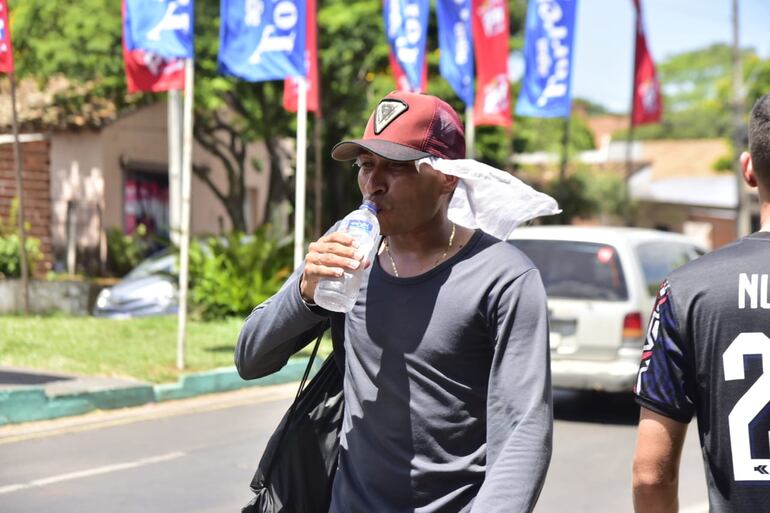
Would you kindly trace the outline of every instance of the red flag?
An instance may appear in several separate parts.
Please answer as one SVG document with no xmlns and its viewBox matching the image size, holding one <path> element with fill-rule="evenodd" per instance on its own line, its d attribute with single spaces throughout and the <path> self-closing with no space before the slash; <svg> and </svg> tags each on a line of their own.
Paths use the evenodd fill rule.
<svg viewBox="0 0 770 513">
<path fill-rule="evenodd" d="M 410 87 L 409 82 L 407 77 L 391 49 L 389 51 L 389 60 L 391 68 L 396 84 L 397 90 L 407 92 L 423 92 L 419 90 L 414 90 Z M 421 83 L 427 85 L 428 67 L 426 58 L 422 72 Z"/>
<path fill-rule="evenodd" d="M 307 28 L 306 41 L 306 57 L 308 69 L 307 92 L 307 110 L 310 112 L 316 112 L 320 116 L 319 88 L 318 69 L 317 44 L 316 5 L 316 0 L 307 0 L 306 23 Z M 283 106 L 285 110 L 292 112 L 297 112 L 298 106 L 298 80 L 292 76 L 284 80 Z"/>
<path fill-rule="evenodd" d="M 145 91 L 150 92 L 158 92 L 172 90 L 184 90 L 184 59 L 165 59 L 153 53 L 140 50 L 128 50 L 126 42 L 125 11 L 125 0 L 122 5 L 123 17 L 123 53 L 128 89 L 130 93 Z"/>
<path fill-rule="evenodd" d="M 472 0 L 472 23 L 477 72 L 477 83 L 474 110 L 474 125 L 485 125 L 508 126 L 512 125 L 510 90 L 507 69 L 509 37 L 509 17 L 507 0 Z"/>
<path fill-rule="evenodd" d="M 0 0 L 0 73 L 12 73 L 14 70 L 14 64 L 11 40 L 7 0 Z"/>
<path fill-rule="evenodd" d="M 662 113 L 662 98 L 660 84 L 657 76 L 654 62 L 647 46 L 641 9 L 640 0 L 633 0 L 635 5 L 637 22 L 636 27 L 636 39 L 635 62 L 632 116 L 632 124 L 637 125 L 660 122 Z"/>
<path fill-rule="evenodd" d="M 389 59 L 390 65 L 396 84 L 397 90 L 401 91 L 410 92 L 410 86 L 407 78 L 396 58 L 394 54 L 389 49 Z"/>
</svg>

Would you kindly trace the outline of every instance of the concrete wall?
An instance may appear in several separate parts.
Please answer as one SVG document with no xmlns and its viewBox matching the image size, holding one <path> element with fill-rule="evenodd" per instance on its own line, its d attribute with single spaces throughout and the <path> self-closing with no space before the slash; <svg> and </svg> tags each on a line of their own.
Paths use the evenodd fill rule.
<svg viewBox="0 0 770 513">
<path fill-rule="evenodd" d="M 680 205 L 640 202 L 638 206 L 636 221 L 637 226 L 648 228 L 663 228 L 688 235 L 702 244 L 708 249 L 717 249 L 736 240 L 736 229 L 733 211 L 722 209 L 711 209 Z"/>
<path fill-rule="evenodd" d="M 66 251 L 67 237 L 67 219 L 68 203 L 73 202 L 77 207 L 74 213 L 77 219 L 76 240 L 78 248 L 98 247 L 100 239 L 100 231 L 98 210 L 107 207 L 115 208 L 116 198 L 105 197 L 106 188 L 103 159 L 103 152 L 100 133 L 91 131 L 57 133 L 51 137 L 51 162 L 50 166 L 51 184 L 51 234 L 57 260 L 62 260 Z"/>
<path fill-rule="evenodd" d="M 48 314 L 58 312 L 80 316 L 89 315 L 101 286 L 96 285 L 85 282 L 32 280 L 29 284 L 29 304 L 30 312 L 34 314 Z M 21 281 L 17 279 L 10 280 L 0 280 L 0 314 L 21 313 L 23 303 Z"/>
<path fill-rule="evenodd" d="M 51 136 L 50 191 L 52 209 L 51 222 L 52 243 L 60 262 L 64 257 L 67 239 L 67 202 L 79 201 L 77 242 L 79 253 L 99 254 L 102 226 L 99 217 L 103 217 L 103 229 L 124 228 L 124 185 L 126 165 L 139 163 L 163 174 L 167 173 L 168 164 L 167 135 L 167 107 L 164 101 L 125 115 L 100 131 L 84 131 L 57 133 Z M 220 228 L 227 230 L 231 228 L 225 209 L 204 182 L 193 176 L 192 193 L 191 227 L 193 234 L 219 233 Z M 261 223 L 268 187 L 269 173 L 249 171 L 246 176 L 247 200 L 254 204 L 246 206 L 248 229 L 252 230 Z M 226 172 L 218 159 L 196 144 L 193 156 L 194 164 L 210 168 L 212 182 L 224 190 L 226 186 Z M 262 143 L 254 143 L 248 147 L 248 163 L 253 159 L 261 160 L 263 168 L 267 170 L 266 151 Z"/>
<path fill-rule="evenodd" d="M 160 102 L 123 117 L 103 130 L 104 166 L 106 188 L 105 197 L 108 205 L 105 218 L 106 226 L 122 226 L 123 216 L 123 174 L 120 162 L 137 161 L 156 164 L 161 168 L 168 168 L 167 130 L 167 106 L 165 102 Z M 192 192 L 191 229 L 194 234 L 209 233 L 219 233 L 221 218 L 225 231 L 231 228 L 225 209 L 206 184 L 193 175 Z M 219 159 L 195 143 L 193 154 L 194 165 L 207 166 L 211 171 L 212 182 L 223 189 L 226 185 L 226 173 Z M 258 203 L 263 204 L 266 199 L 268 175 L 249 172 L 246 177 L 246 188 L 256 189 Z M 265 155 L 263 145 L 254 143 L 250 146 L 248 161 L 253 157 L 264 161 Z M 260 217 L 253 220 L 258 224 L 262 222 Z"/>
</svg>

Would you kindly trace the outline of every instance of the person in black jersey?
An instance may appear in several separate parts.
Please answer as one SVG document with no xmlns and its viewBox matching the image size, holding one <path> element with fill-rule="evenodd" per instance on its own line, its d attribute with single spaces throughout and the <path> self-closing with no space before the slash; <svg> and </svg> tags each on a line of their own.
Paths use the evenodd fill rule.
<svg viewBox="0 0 770 513">
<path fill-rule="evenodd" d="M 741 154 L 743 176 L 747 184 L 759 190 L 762 230 L 675 270 L 662 285 L 650 320 L 635 391 L 641 410 L 638 438 L 633 467 L 633 490 L 634 508 L 637 513 L 665 513 L 678 511 L 677 491 L 680 456 L 688 422 L 696 415 L 703 454 L 711 513 L 770 513 L 770 94 L 759 99 L 752 111 L 749 129 L 749 152 Z"/>
</svg>

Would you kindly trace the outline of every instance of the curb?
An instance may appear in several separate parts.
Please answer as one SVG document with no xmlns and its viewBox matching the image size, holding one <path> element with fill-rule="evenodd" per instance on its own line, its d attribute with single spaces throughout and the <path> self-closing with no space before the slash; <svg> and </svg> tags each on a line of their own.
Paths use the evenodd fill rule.
<svg viewBox="0 0 770 513">
<path fill-rule="evenodd" d="M 293 358 L 280 370 L 268 376 L 253 380 L 246 381 L 241 378 L 234 367 L 226 367 L 181 376 L 177 383 L 153 385 L 141 385 L 103 390 L 89 391 L 49 396 L 42 386 L 0 391 L 0 426 L 11 424 L 51 419 L 82 414 L 98 409 L 104 410 L 138 406 L 153 402 L 161 402 L 207 394 L 230 391 L 248 387 L 273 385 L 301 380 L 309 359 L 305 357 Z M 316 357 L 311 370 L 311 375 L 317 372 L 323 362 L 321 358 Z"/>
</svg>

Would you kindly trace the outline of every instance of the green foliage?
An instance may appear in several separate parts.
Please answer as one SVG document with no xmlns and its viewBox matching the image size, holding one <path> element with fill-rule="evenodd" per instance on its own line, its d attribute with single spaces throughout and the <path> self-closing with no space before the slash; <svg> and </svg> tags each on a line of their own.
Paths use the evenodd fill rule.
<svg viewBox="0 0 770 513">
<path fill-rule="evenodd" d="M 190 295 L 193 312 L 204 319 L 219 319 L 234 315 L 243 316 L 249 313 L 253 307 L 273 295 L 291 272 L 292 247 L 290 239 L 279 237 L 270 225 L 262 225 L 251 238 L 239 233 L 233 233 L 224 238 L 211 238 L 191 245 L 190 256 Z"/>
<path fill-rule="evenodd" d="M 209 178 L 205 168 L 195 168 L 196 175 L 206 183 L 228 212 L 232 225 L 238 230 L 244 230 L 245 174 L 256 168 L 243 151 L 244 145 L 253 140 L 265 140 L 270 159 L 270 188 L 264 212 L 270 213 L 278 203 L 293 199 L 293 177 L 285 177 L 279 165 L 291 157 L 279 152 L 277 140 L 294 135 L 294 116 L 281 108 L 282 82 L 249 83 L 219 74 L 217 64 L 220 1 L 216 0 L 197 0 L 195 7 L 195 140 L 216 156 L 225 168 L 227 180 L 224 185 Z M 319 61 L 322 109 L 324 116 L 322 135 L 326 193 L 324 226 L 342 216 L 361 199 L 355 180 L 347 164 L 334 162 L 330 157 L 331 147 L 342 139 L 360 136 L 370 113 L 378 100 L 395 87 L 390 68 L 380 0 L 327 0 L 319 3 L 318 22 Z M 62 3 L 45 0 L 11 0 L 12 24 L 19 76 L 36 78 L 41 83 L 58 74 L 65 74 L 72 84 L 71 90 L 56 100 L 58 106 L 77 113 L 100 98 L 109 100 L 121 110 L 157 100 L 161 96 L 150 94 L 127 95 L 121 49 L 120 1 L 112 0 L 86 0 Z M 516 121 L 516 148 L 525 151 L 543 149 L 554 140 L 561 141 L 558 123 L 536 120 Z M 484 127 L 477 140 L 477 157 L 499 167 L 504 167 L 512 152 L 508 134 L 503 129 Z M 428 34 L 429 92 L 445 98 L 461 113 L 466 109 L 438 72 L 439 57 L 435 16 L 431 18 Z M 521 48 L 526 2 L 509 0 L 511 39 L 510 48 Z M 584 138 L 574 132 L 572 148 L 582 149 Z M 307 177 L 312 182 L 317 166 L 311 162 Z M 574 130 L 580 132 L 578 121 Z"/>
<path fill-rule="evenodd" d="M 43 89 L 49 81 L 63 75 L 69 82 L 69 87 L 57 93 L 53 103 L 63 115 L 75 115 L 86 117 L 90 112 L 104 108 L 112 110 L 106 103 L 113 103 L 118 110 L 153 101 L 153 95 L 127 95 L 126 83 L 121 51 L 121 2 L 113 0 L 80 0 L 76 2 L 51 2 L 47 0 L 10 0 L 10 9 L 16 71 L 19 76 L 34 78 Z"/>
<path fill-rule="evenodd" d="M 627 192 L 622 177 L 616 173 L 596 170 L 583 166 L 567 176 L 563 181 L 556 180 L 548 184 L 545 191 L 556 199 L 563 211 L 559 216 L 552 216 L 543 218 L 543 222 L 547 224 L 566 224 L 575 217 L 588 218 L 600 215 L 623 216 L 627 200 Z"/>
<path fill-rule="evenodd" d="M 615 172 L 609 171 L 595 170 L 588 167 L 583 167 L 576 170 L 573 176 L 576 176 L 586 184 L 585 190 L 589 199 L 595 206 L 594 214 L 619 216 L 623 215 L 626 205 L 628 199 L 626 187 L 623 177 Z"/>
<path fill-rule="evenodd" d="M 0 278 L 16 278 L 21 276 L 20 238 L 17 233 L 0 235 Z M 42 260 L 42 253 L 40 249 L 40 240 L 33 237 L 27 237 L 25 246 L 27 253 L 28 268 L 31 270 L 35 268 L 36 263 Z"/>
<path fill-rule="evenodd" d="M 722 173 L 729 173 L 733 172 L 734 158 L 735 157 L 731 154 L 725 155 L 717 159 L 712 165 L 712 169 L 718 172 Z"/>
<path fill-rule="evenodd" d="M 143 259 L 167 246 L 169 241 L 147 233 L 145 225 L 139 224 L 134 234 L 125 234 L 121 228 L 112 228 L 107 230 L 107 247 L 108 267 L 111 273 L 117 276 L 123 276 L 139 264 Z"/>
<path fill-rule="evenodd" d="M 634 137 L 638 139 L 658 139 L 662 138 L 679 139 L 724 137 L 729 135 L 732 115 L 729 108 L 729 98 L 731 79 L 731 47 L 723 42 L 710 46 L 673 55 L 659 64 L 658 69 L 664 93 L 664 111 L 662 123 L 637 127 Z"/>
<path fill-rule="evenodd" d="M 8 220 L 4 220 L 0 216 L 0 278 L 16 278 L 21 276 L 21 265 L 22 261 L 20 255 L 21 240 L 18 230 L 18 220 L 17 216 L 18 206 L 18 200 L 14 198 Z M 38 262 L 42 261 L 43 255 L 41 249 L 41 241 L 37 238 L 26 235 L 24 248 L 25 247 L 27 254 L 28 269 L 34 270 Z M 25 223 L 25 230 L 29 230 L 29 223 Z"/>
<path fill-rule="evenodd" d="M 517 152 L 526 152 L 543 151 L 561 154 L 563 143 L 565 122 L 563 118 L 550 119 L 532 118 L 516 118 L 515 137 L 514 143 Z M 570 153 L 594 149 L 594 140 L 591 132 L 582 116 L 572 115 L 569 125 L 569 149 Z"/>
<path fill-rule="evenodd" d="M 664 114 L 662 123 L 637 127 L 634 134 L 635 139 L 677 139 L 731 137 L 734 127 L 732 102 L 732 47 L 722 42 L 710 46 L 674 55 L 659 64 L 658 69 L 664 92 Z M 747 99 L 743 112 L 748 113 L 754 101 L 770 89 L 770 60 L 762 59 L 753 49 L 744 49 L 742 58 Z M 618 136 L 624 138 L 626 133 L 625 129 Z"/>
</svg>

